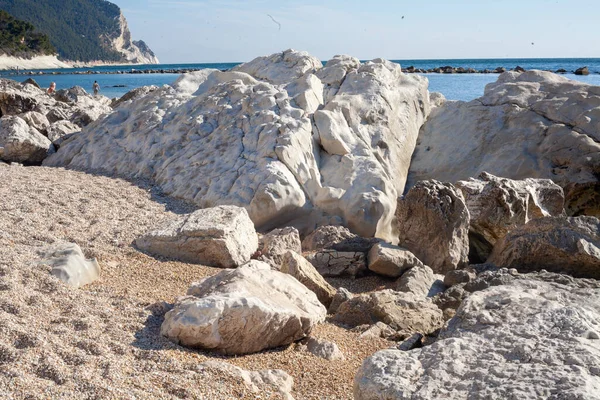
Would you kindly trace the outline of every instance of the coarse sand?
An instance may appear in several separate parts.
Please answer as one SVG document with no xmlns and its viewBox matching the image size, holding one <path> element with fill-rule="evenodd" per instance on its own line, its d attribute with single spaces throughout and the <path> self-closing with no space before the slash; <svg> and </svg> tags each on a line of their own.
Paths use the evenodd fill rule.
<svg viewBox="0 0 600 400">
<path fill-rule="evenodd" d="M 359 339 L 359 334 L 329 323 L 322 324 L 313 331 L 313 336 L 335 342 L 346 357 L 346 361 L 328 361 L 297 350 L 295 345 L 245 356 L 231 357 L 181 347 L 160 336 L 159 331 L 165 313 L 177 297 L 184 295 L 191 282 L 218 273 L 219 269 L 153 258 L 138 251 L 132 244 L 136 237 L 177 214 L 193 211 L 193 207 L 163 196 L 144 182 L 133 183 L 120 179 L 55 168 L 11 166 L 0 162 L 0 398 L 19 399 L 145 399 L 195 398 L 200 399 L 280 398 L 268 387 L 261 393 L 253 393 L 238 379 L 197 366 L 210 359 L 225 361 L 248 370 L 282 369 L 294 378 L 293 396 L 297 399 L 351 399 L 353 377 L 364 359 L 378 350 L 390 347 L 393 343 L 380 339 Z M 50 275 L 48 267 L 36 264 L 41 249 L 59 242 L 77 243 L 88 257 L 96 257 L 101 265 L 101 279 L 81 289 L 72 289 Z M 386 281 L 375 277 L 362 279 L 330 281 L 335 286 L 344 286 L 355 292 L 374 290 L 386 286 Z"/>
</svg>

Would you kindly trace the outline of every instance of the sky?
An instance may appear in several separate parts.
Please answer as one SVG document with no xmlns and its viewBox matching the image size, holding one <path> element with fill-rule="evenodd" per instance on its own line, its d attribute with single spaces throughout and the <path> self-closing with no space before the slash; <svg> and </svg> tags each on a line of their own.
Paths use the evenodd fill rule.
<svg viewBox="0 0 600 400">
<path fill-rule="evenodd" d="M 419 59 L 600 57 L 600 0 L 594 0 L 458 0 L 325 0 L 321 1 L 257 0 L 110 0 L 121 7 L 128 21 L 133 39 L 142 39 L 152 48 L 162 63 L 242 62 L 290 48 L 307 51 L 325 61 L 337 54 L 347 54 L 363 59 L 383 58 L 399 60 Z"/>
</svg>

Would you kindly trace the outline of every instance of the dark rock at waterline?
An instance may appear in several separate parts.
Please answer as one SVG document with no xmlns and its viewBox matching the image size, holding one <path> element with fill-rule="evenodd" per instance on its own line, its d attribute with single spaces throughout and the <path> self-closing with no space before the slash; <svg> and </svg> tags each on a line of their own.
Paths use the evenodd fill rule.
<svg viewBox="0 0 600 400">
<path fill-rule="evenodd" d="M 567 70 L 563 69 L 559 69 L 555 72 L 558 74 L 563 74 L 567 73 Z"/>
<path fill-rule="evenodd" d="M 494 72 L 497 73 L 502 73 L 506 72 L 506 68 L 502 67 L 499 67 L 495 69 Z"/>
<path fill-rule="evenodd" d="M 23 85 L 30 84 L 40 89 L 42 88 L 40 86 L 33 78 L 29 78 L 22 82 Z"/>
<path fill-rule="evenodd" d="M 523 68 L 519 66 L 515 67 L 514 71 L 519 72 L 525 72 L 527 71 Z"/>
<path fill-rule="evenodd" d="M 580 68 L 575 71 L 575 75 L 589 75 L 589 71 L 588 67 L 583 67 L 581 68 Z"/>
</svg>

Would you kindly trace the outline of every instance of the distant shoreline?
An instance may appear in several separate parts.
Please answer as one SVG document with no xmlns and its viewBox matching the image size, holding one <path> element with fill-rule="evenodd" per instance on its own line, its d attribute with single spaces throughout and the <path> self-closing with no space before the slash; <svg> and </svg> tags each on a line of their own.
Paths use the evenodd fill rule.
<svg viewBox="0 0 600 400">
<path fill-rule="evenodd" d="M 109 75 L 132 74 L 180 74 L 201 71 L 208 67 L 199 67 L 197 68 L 156 68 L 138 69 L 132 68 L 128 69 L 103 71 L 90 69 L 83 71 L 57 71 L 53 70 L 47 72 L 43 71 L 31 71 L 27 70 L 20 72 L 12 70 L 0 70 L 0 75 L 5 76 L 25 76 L 48 75 Z M 509 71 L 525 72 L 524 68 L 517 66 L 510 69 L 503 67 L 498 67 L 494 69 L 478 69 L 461 67 L 447 66 L 426 69 L 411 67 L 401 69 L 405 73 L 436 74 L 498 74 Z M 561 69 L 544 71 L 560 74 L 574 74 L 579 75 L 600 74 L 600 72 L 596 72 L 590 71 L 586 73 L 579 73 L 585 66 L 578 70 L 571 70 Z M 132 65 L 122 65 L 126 67 Z M 221 71 L 226 71 L 226 68 Z"/>
</svg>

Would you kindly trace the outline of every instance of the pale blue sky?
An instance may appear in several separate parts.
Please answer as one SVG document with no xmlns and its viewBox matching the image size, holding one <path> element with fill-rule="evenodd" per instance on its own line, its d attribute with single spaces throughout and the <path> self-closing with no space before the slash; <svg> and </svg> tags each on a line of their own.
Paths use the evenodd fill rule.
<svg viewBox="0 0 600 400">
<path fill-rule="evenodd" d="M 361 0 L 298 1 L 280 0 L 111 0 L 123 9 L 134 38 L 145 40 L 164 63 L 224 62 L 247 61 L 259 55 L 265 55 L 290 48 L 307 51 L 325 61 L 335 54 L 349 54 L 362 59 L 381 57 L 392 59 L 486 58 L 600 57 L 600 0 L 479 0 L 427 0 L 423 1 Z M 281 24 L 281 29 L 270 19 L 269 14 Z"/>
</svg>

